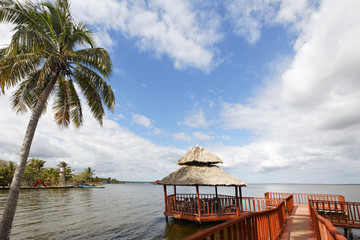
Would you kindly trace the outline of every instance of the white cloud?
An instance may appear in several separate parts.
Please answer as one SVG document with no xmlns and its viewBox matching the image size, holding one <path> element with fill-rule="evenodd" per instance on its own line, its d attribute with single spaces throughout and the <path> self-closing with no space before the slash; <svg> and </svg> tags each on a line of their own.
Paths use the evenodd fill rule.
<svg viewBox="0 0 360 240">
<path fill-rule="evenodd" d="M 37 157 L 46 161 L 45 167 L 56 167 L 59 161 L 66 161 L 77 171 L 81 171 L 89 165 L 95 169 L 97 176 L 110 177 L 127 180 L 154 180 L 159 179 L 176 169 L 176 160 L 183 154 L 184 150 L 173 147 L 162 147 L 136 135 L 113 121 L 105 119 L 102 128 L 88 111 L 84 111 L 84 124 L 78 131 L 72 128 L 60 130 L 53 119 L 53 113 L 49 110 L 40 120 L 32 145 L 30 157 Z M 0 159 L 17 162 L 21 144 L 29 118 L 29 114 L 22 115 L 18 115 L 10 109 L 10 102 L 8 94 L 0 96 L 0 106 L 2 110 L 0 117 L 0 129 L 2 136 L 0 139 Z"/>
<path fill-rule="evenodd" d="M 183 122 L 182 122 L 177 123 L 180 125 L 184 125 L 188 126 L 192 128 L 206 127 L 210 125 L 211 125 L 211 121 L 208 121 L 206 118 L 204 113 L 202 109 L 198 109 L 191 112 L 191 113 L 186 116 Z"/>
<path fill-rule="evenodd" d="M 288 0 L 267 0 L 269 1 L 259 0 L 249 1 L 243 0 L 225 1 L 225 7 L 227 11 L 230 22 L 233 26 L 233 32 L 237 35 L 242 37 L 250 43 L 253 44 L 259 40 L 261 36 L 261 31 L 264 27 L 268 27 L 277 24 L 289 25 L 289 31 L 294 32 L 301 31 L 306 25 L 308 20 L 317 9 L 319 2 L 317 1 L 301 0 L 296 1 Z"/>
<path fill-rule="evenodd" d="M 303 19 L 309 18 L 309 16 L 313 13 L 314 7 L 309 7 L 315 2 L 311 2 L 308 0 L 300 0 L 296 1 L 288 0 L 282 0 L 276 17 L 276 21 L 286 24 L 291 23 L 296 23 L 294 24 L 302 23 Z M 298 29 L 296 30 L 300 30 L 302 29 Z"/>
<path fill-rule="evenodd" d="M 115 44 L 114 40 L 105 29 L 100 29 L 102 28 L 98 29 L 97 28 L 94 32 L 95 34 L 95 39 L 96 45 L 101 47 L 112 48 Z"/>
<path fill-rule="evenodd" d="M 278 6 L 280 1 L 276 0 L 265 1 L 261 0 L 250 1 L 244 0 L 237 0 L 233 1 L 227 1 L 225 4 L 226 9 L 234 29 L 233 30 L 236 35 L 244 37 L 248 42 L 253 44 L 258 41 L 261 35 L 261 30 L 263 26 L 272 22 L 272 20 L 276 15 Z"/>
<path fill-rule="evenodd" d="M 190 136 L 183 132 L 181 132 L 173 134 L 173 138 L 176 140 L 185 141 L 190 141 L 192 140 L 191 136 Z"/>
<path fill-rule="evenodd" d="M 132 120 L 133 122 L 143 126 L 147 128 L 152 128 L 152 123 L 153 121 L 146 117 L 142 115 L 136 114 L 132 116 Z"/>
<path fill-rule="evenodd" d="M 230 161 L 229 165 L 249 164 L 256 171 L 265 173 L 282 169 L 287 169 L 285 175 L 295 175 L 304 182 L 316 181 L 320 178 L 323 183 L 346 182 L 351 183 L 360 181 L 359 174 L 353 169 L 359 169 L 360 165 L 359 161 L 360 155 L 359 145 L 360 141 L 360 114 L 357 109 L 360 103 L 360 68 L 360 46 L 358 42 L 360 35 L 360 16 L 354 9 L 360 8 L 360 2 L 356 1 L 341 2 L 334 0 L 321 2 L 319 10 L 314 12 L 297 25 L 301 27 L 299 37 L 295 45 L 296 54 L 290 68 L 280 77 L 275 79 L 247 104 L 231 103 L 225 103 L 222 112 L 225 126 L 230 129 L 246 129 L 257 133 L 253 143 L 240 147 L 227 147 L 228 154 L 223 153 Z M 241 160 L 232 158 L 234 151 L 240 155 Z M 352 166 L 349 168 L 339 168 L 339 166 Z"/>
<path fill-rule="evenodd" d="M 114 120 L 126 119 L 124 118 L 126 117 L 122 114 L 117 114 L 114 118 Z"/>
<path fill-rule="evenodd" d="M 195 132 L 191 135 L 195 136 L 193 137 L 200 140 L 210 140 L 214 139 L 214 137 L 210 135 L 206 134 L 202 132 Z"/>
<path fill-rule="evenodd" d="M 5 47 L 6 47 L 6 45 L 10 43 L 12 34 L 11 30 L 13 29 L 13 25 L 9 24 L 5 24 L 3 23 L 1 24 L 0 25 L 0 48 Z"/>
<path fill-rule="evenodd" d="M 145 51 L 149 51 L 158 56 L 168 56 L 173 62 L 175 68 L 182 69 L 193 67 L 207 72 L 211 70 L 216 63 L 213 47 L 215 43 L 219 42 L 223 36 L 217 32 L 220 25 L 220 18 L 215 14 L 211 12 L 205 12 L 201 10 L 196 10 L 191 1 L 182 1 L 178 0 L 172 1 L 157 0 L 148 2 L 144 1 L 131 1 L 123 0 L 121 1 L 109 0 L 98 1 L 94 0 L 82 1 L 78 0 L 72 2 L 72 7 L 76 16 L 86 22 L 97 26 L 105 31 L 112 29 L 119 31 L 130 39 L 134 39 L 139 49 Z M 106 37 L 104 43 L 117 41 L 113 39 L 109 41 L 106 34 L 98 35 L 99 39 Z"/>
</svg>

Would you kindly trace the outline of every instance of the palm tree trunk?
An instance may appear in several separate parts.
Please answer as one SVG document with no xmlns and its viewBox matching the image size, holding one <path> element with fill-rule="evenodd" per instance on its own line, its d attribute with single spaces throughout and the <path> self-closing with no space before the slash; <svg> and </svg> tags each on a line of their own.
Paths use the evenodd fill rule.
<svg viewBox="0 0 360 240">
<path fill-rule="evenodd" d="M 10 239 L 11 228 L 15 214 L 16 209 L 19 196 L 20 189 L 24 173 L 32 142 L 37 126 L 38 122 L 40 118 L 46 102 L 54 86 L 59 75 L 58 71 L 53 77 L 39 97 L 37 103 L 33 109 L 24 138 L 14 176 L 11 184 L 7 201 L 4 210 L 2 218 L 0 225 L 0 240 Z"/>
</svg>

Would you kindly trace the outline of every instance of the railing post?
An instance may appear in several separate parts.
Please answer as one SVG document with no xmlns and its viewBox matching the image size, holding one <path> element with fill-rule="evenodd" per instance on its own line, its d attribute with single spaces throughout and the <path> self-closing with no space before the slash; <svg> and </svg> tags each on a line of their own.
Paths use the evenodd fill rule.
<svg viewBox="0 0 360 240">
<path fill-rule="evenodd" d="M 235 192 L 236 200 L 235 198 L 236 204 L 236 215 L 239 216 L 239 211 L 240 211 L 239 207 L 239 203 L 238 190 L 237 186 L 235 186 Z"/>
<path fill-rule="evenodd" d="M 265 199 L 267 199 L 268 201 L 269 197 L 269 192 L 265 192 L 267 193 L 264 193 Z"/>
<path fill-rule="evenodd" d="M 272 240 L 274 239 L 272 239 L 271 230 L 271 226 L 272 226 L 270 222 L 270 218 L 268 213 L 267 216 L 268 223 L 269 235 L 269 239 Z"/>
<path fill-rule="evenodd" d="M 241 213 L 243 213 L 243 208 L 242 197 L 242 193 L 241 186 L 239 186 L 240 201 Z"/>
</svg>

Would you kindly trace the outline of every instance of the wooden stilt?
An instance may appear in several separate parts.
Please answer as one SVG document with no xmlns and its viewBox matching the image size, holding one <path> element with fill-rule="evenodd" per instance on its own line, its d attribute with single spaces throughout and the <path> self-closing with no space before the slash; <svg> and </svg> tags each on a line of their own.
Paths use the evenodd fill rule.
<svg viewBox="0 0 360 240">
<path fill-rule="evenodd" d="M 349 228 L 349 239 L 352 240 L 353 238 L 353 233 L 352 228 Z"/>
<path fill-rule="evenodd" d="M 235 192 L 236 206 L 236 215 L 239 216 L 239 210 L 240 212 L 239 205 L 239 200 L 238 189 L 236 185 L 235 188 Z"/>
<path fill-rule="evenodd" d="M 215 186 L 215 190 L 216 198 L 218 198 L 218 191 L 217 186 Z"/>
<path fill-rule="evenodd" d="M 201 211 L 200 198 L 199 191 L 199 187 L 200 186 L 196 185 L 197 203 L 198 201 L 198 210 L 199 222 L 201 222 L 200 218 L 201 220 Z"/>
<path fill-rule="evenodd" d="M 174 205 L 176 212 L 178 209 L 177 205 L 176 190 L 176 185 L 172 186 L 174 187 L 174 194 L 173 199 Z"/>
<path fill-rule="evenodd" d="M 165 207 L 165 212 L 167 212 L 167 192 L 166 185 L 164 185 L 164 193 Z"/>
</svg>

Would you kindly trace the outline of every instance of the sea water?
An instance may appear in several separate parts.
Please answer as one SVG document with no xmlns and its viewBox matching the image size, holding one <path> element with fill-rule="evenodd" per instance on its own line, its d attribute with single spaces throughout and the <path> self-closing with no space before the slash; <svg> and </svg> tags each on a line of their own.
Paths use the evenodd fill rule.
<svg viewBox="0 0 360 240">
<path fill-rule="evenodd" d="M 33 190 L 21 190 L 20 196 L 12 230 L 11 239 L 175 239 L 181 239 L 197 232 L 218 224 L 216 223 L 199 224 L 193 222 L 175 219 L 170 217 L 167 222 L 164 216 L 164 199 L 163 186 L 150 184 L 110 184 L 100 189 L 55 189 Z M 265 192 L 321 193 L 328 194 L 339 194 L 344 195 L 346 201 L 360 202 L 360 185 L 318 185 L 286 184 L 249 184 L 247 188 L 242 188 L 243 197 L 263 197 Z M 2 213 L 9 190 L 0 190 L 0 213 Z M 218 187 L 219 194 L 229 194 L 234 195 L 234 187 Z M 195 192 L 193 187 L 177 187 L 177 193 Z M 214 193 L 214 187 L 200 187 L 200 193 Z M 355 239 L 360 239 L 360 234 L 358 230 L 354 230 Z M 168 194 L 172 194 L 173 188 L 168 186 Z"/>
</svg>

